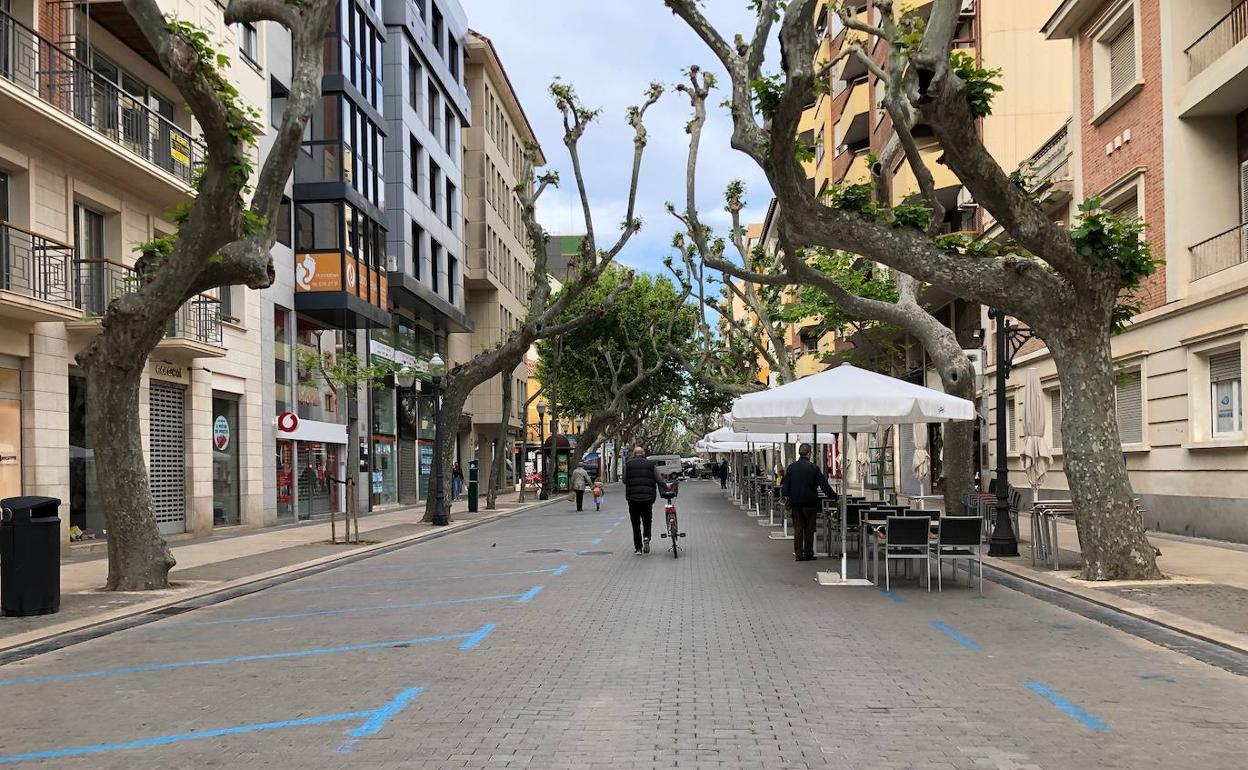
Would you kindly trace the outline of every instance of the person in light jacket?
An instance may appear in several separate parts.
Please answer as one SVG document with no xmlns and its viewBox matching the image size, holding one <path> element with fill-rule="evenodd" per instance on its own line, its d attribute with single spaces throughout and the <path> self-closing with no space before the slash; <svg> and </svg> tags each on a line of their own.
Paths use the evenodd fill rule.
<svg viewBox="0 0 1248 770">
<path fill-rule="evenodd" d="M 573 471 L 570 481 L 571 487 L 575 494 L 576 506 L 577 511 L 583 511 L 583 500 L 585 492 L 590 486 L 592 482 L 588 473 L 585 468 L 584 463 L 580 463 L 577 468 Z"/>
</svg>

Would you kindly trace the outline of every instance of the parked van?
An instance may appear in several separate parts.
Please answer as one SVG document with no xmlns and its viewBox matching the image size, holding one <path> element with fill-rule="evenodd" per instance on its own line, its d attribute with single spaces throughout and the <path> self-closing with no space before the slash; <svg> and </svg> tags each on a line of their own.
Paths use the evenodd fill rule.
<svg viewBox="0 0 1248 770">
<path fill-rule="evenodd" d="M 667 479 L 683 477 L 683 466 L 681 456 L 673 454 L 671 455 L 656 455 L 648 456 L 648 459 L 652 461 L 663 478 Z"/>
</svg>

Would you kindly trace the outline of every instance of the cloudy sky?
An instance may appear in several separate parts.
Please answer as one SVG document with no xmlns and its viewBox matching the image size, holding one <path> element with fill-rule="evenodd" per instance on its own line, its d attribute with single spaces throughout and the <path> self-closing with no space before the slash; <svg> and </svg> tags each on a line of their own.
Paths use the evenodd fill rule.
<svg viewBox="0 0 1248 770">
<path fill-rule="evenodd" d="M 679 223 L 664 209 L 668 200 L 683 208 L 687 138 L 682 127 L 690 115 L 688 98 L 671 90 L 685 67 L 694 64 L 717 71 L 727 81 L 707 47 L 658 0 L 461 0 L 472 28 L 492 39 L 552 167 L 560 171 L 564 187 L 546 192 L 539 205 L 539 218 L 552 234 L 585 231 L 564 145 L 559 115 L 545 89 L 556 75 L 572 83 L 587 106 L 603 108 L 602 116 L 583 138 L 581 151 L 600 249 L 613 242 L 624 214 L 632 152 L 632 133 L 624 119 L 627 106 L 638 103 L 648 83 L 657 80 L 669 88 L 667 94 L 646 116 L 651 139 L 643 162 L 638 213 L 645 224 L 620 257 L 623 264 L 658 273 Z M 765 178 L 752 161 L 729 147 L 730 120 L 719 104 L 728 95 L 722 86 L 708 101 L 709 117 L 699 162 L 699 198 L 703 220 L 723 234 L 728 224 L 721 193 L 728 182 L 739 177 L 747 183 L 748 196 L 747 222 L 761 218 L 770 195 Z M 705 10 L 726 37 L 751 31 L 753 21 L 745 0 L 706 0 Z"/>
</svg>

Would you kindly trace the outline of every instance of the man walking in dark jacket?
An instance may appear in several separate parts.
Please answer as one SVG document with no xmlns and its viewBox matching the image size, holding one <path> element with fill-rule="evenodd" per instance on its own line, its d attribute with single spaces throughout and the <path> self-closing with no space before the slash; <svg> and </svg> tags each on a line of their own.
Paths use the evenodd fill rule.
<svg viewBox="0 0 1248 770">
<path fill-rule="evenodd" d="M 657 498 L 659 489 L 665 486 L 654 463 L 646 458 L 644 449 L 639 446 L 633 449 L 632 456 L 625 464 L 622 480 L 625 488 L 625 495 L 628 505 L 636 554 L 649 553 L 650 546 L 653 505 Z"/>
<path fill-rule="evenodd" d="M 837 495 L 829 484 L 826 477 L 810 459 L 812 450 L 810 444 L 800 444 L 798 460 L 789 465 L 783 476 L 782 493 L 792 514 L 794 530 L 794 545 L 796 561 L 806 561 L 815 559 L 813 550 L 816 523 L 821 504 L 818 494 L 820 488 L 829 499 L 838 500 Z"/>
<path fill-rule="evenodd" d="M 728 464 L 726 459 L 722 459 L 717 469 L 717 474 L 721 485 L 721 489 L 726 489 L 726 484 L 728 476 Z"/>
</svg>

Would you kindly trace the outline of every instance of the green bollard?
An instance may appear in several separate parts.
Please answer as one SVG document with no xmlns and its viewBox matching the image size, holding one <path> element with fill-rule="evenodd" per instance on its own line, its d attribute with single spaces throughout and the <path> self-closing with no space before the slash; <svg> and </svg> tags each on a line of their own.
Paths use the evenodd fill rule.
<svg viewBox="0 0 1248 770">
<path fill-rule="evenodd" d="M 473 513 L 478 512 L 478 460 L 469 460 L 468 469 L 468 512 Z"/>
</svg>

